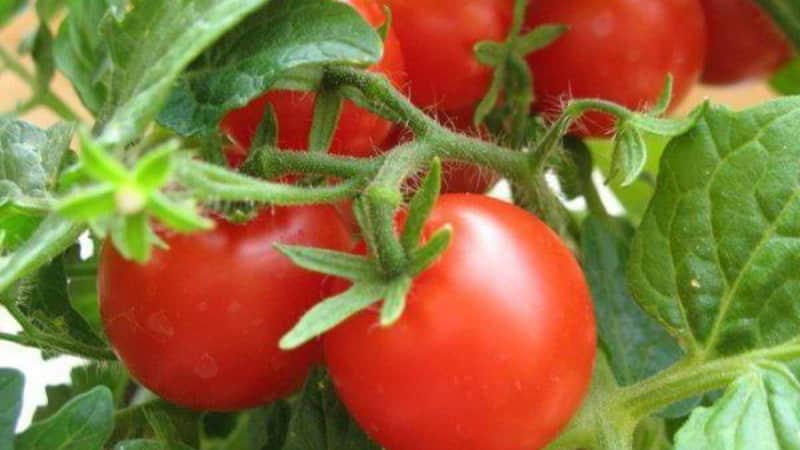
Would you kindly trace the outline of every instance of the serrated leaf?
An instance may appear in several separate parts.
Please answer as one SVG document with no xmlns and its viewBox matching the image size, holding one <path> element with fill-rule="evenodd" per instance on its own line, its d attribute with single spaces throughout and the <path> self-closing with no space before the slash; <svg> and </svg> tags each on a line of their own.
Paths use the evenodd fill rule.
<svg viewBox="0 0 800 450">
<path fill-rule="evenodd" d="M 14 450 L 14 439 L 16 426 L 22 407 L 22 400 L 24 384 L 24 377 L 22 373 L 14 369 L 8 369 L 2 368 L 0 371 L 0 450 Z"/>
<path fill-rule="evenodd" d="M 294 408 L 283 450 L 380 450 L 380 446 L 370 440 L 363 431 L 350 416 L 341 401 L 337 398 L 334 387 L 324 370 L 318 368 L 311 375 L 307 381 L 304 389 Z"/>
<path fill-rule="evenodd" d="M 0 205 L 5 200 L 23 207 L 27 204 L 44 202 L 50 199 L 58 176 L 59 170 L 68 150 L 73 130 L 72 126 L 62 124 L 43 130 L 25 122 L 8 119 L 0 119 Z"/>
<path fill-rule="evenodd" d="M 307 247 L 276 244 L 275 248 L 290 259 L 296 265 L 308 270 L 351 280 L 377 280 L 380 276 L 374 262 L 365 257 L 348 253 L 324 249 Z"/>
<path fill-rule="evenodd" d="M 423 231 L 424 225 L 428 218 L 439 196 L 441 189 L 442 168 L 441 161 L 436 157 L 430 165 L 428 173 L 422 182 L 419 188 L 409 203 L 408 215 L 400 237 L 400 241 L 405 251 L 409 253 L 415 251 L 419 246 Z"/>
<path fill-rule="evenodd" d="M 280 348 L 287 350 L 296 348 L 333 328 L 358 312 L 368 307 L 385 296 L 386 287 L 383 283 L 377 283 L 357 282 L 345 292 L 329 298 L 316 305 L 306 313 L 294 327 L 287 334 L 283 336 L 279 343 Z"/>
<path fill-rule="evenodd" d="M 675 443 L 675 450 L 795 450 L 800 448 L 800 384 L 787 368 L 772 363 L 756 367 L 749 373 L 742 376 L 731 385 L 723 396 L 711 408 L 699 408 L 694 411 L 687 422 L 676 434 Z"/>
<path fill-rule="evenodd" d="M 113 430 L 113 404 L 111 392 L 105 386 L 100 386 L 71 400 L 57 413 L 45 421 L 35 423 L 23 433 L 17 437 L 15 450 L 102 450 L 105 443 Z"/>
<path fill-rule="evenodd" d="M 627 186 L 633 183 L 637 179 L 645 165 L 647 158 L 647 146 L 641 133 L 635 128 L 626 126 L 619 131 L 615 138 L 614 152 L 613 153 L 609 180 L 615 180 L 620 179 L 620 186 Z"/>
<path fill-rule="evenodd" d="M 594 302 L 599 339 L 619 385 L 626 386 L 642 380 L 672 365 L 682 356 L 682 351 L 673 338 L 635 303 L 628 289 L 625 277 L 625 265 L 628 253 L 628 243 L 633 234 L 633 229 L 623 221 L 609 222 L 613 219 L 602 219 L 591 216 L 584 221 L 581 233 L 583 264 Z"/>
<path fill-rule="evenodd" d="M 323 0 L 272 0 L 267 6 L 254 14 L 205 53 L 179 80 L 159 118 L 159 122 L 182 135 L 209 134 L 215 131 L 222 116 L 228 111 L 244 105 L 267 90 L 279 79 L 292 69 L 314 67 L 319 74 L 323 64 L 345 64 L 366 66 L 380 59 L 382 43 L 377 33 L 353 8 L 342 3 Z"/>
<path fill-rule="evenodd" d="M 104 20 L 110 20 L 111 8 L 108 0 L 68 0 L 69 13 L 62 23 L 54 41 L 54 57 L 56 66 L 70 81 L 85 107 L 94 114 L 99 113 L 107 98 L 110 81 L 111 63 L 107 40 L 101 35 L 101 28 Z"/>
<path fill-rule="evenodd" d="M 151 121 L 161 108 L 177 77 L 191 61 L 220 36 L 265 2 L 265 0 L 135 0 L 121 22 L 111 24 L 107 29 L 106 38 L 108 42 L 113 68 L 108 99 L 101 122 L 105 124 L 101 136 L 102 141 L 109 143 L 126 143 L 137 136 Z"/>
<path fill-rule="evenodd" d="M 670 330 L 690 353 L 709 352 L 728 354 L 783 343 L 800 335 L 800 315 L 796 313 L 800 284 L 795 281 L 796 268 L 800 265 L 800 148 L 796 143 L 796 125 L 800 119 L 800 98 L 776 100 L 738 114 L 719 107 L 709 110 L 692 131 L 672 141 L 664 153 L 656 192 L 632 246 L 628 275 L 633 293 L 644 308 Z"/>
</svg>

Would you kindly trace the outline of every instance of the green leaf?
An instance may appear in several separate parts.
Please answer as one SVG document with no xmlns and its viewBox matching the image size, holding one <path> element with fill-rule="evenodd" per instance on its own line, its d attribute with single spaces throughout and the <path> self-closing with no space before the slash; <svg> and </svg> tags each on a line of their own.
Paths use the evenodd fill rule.
<svg viewBox="0 0 800 450">
<path fill-rule="evenodd" d="M 531 31 L 517 38 L 515 45 L 515 50 L 523 56 L 546 47 L 552 44 L 568 30 L 568 26 L 560 24 L 550 24 L 548 25 L 542 25 L 538 26 Z"/>
<path fill-rule="evenodd" d="M 428 268 L 437 261 L 448 248 L 453 238 L 453 229 L 448 223 L 435 231 L 424 245 L 412 253 L 408 273 L 414 276 L 418 275 Z"/>
<path fill-rule="evenodd" d="M 634 437 L 633 449 L 637 450 L 670 450 L 673 448 L 667 433 L 665 423 L 663 419 L 653 418 L 648 418 L 641 422 L 637 428 Z"/>
<path fill-rule="evenodd" d="M 796 95 L 800 94 L 800 58 L 795 57 L 776 72 L 769 81 L 770 85 L 774 90 L 783 95 Z"/>
<path fill-rule="evenodd" d="M 23 210 L 30 209 L 39 214 L 47 209 L 47 205 L 55 186 L 62 163 L 66 157 L 73 129 L 70 125 L 57 125 L 47 130 L 43 130 L 25 122 L 7 119 L 0 119 L 0 218 L 4 215 L 4 209 L 14 205 Z"/>
<path fill-rule="evenodd" d="M 17 305 L 39 332 L 79 346 L 94 349 L 99 352 L 106 350 L 106 344 L 99 338 L 88 324 L 72 307 L 69 297 L 68 284 L 63 257 L 58 257 L 40 269 L 36 274 L 25 279 L 17 287 L 15 296 Z"/>
<path fill-rule="evenodd" d="M 191 447 L 184 443 L 181 438 L 179 429 L 173 423 L 173 419 L 167 411 L 156 408 L 147 408 L 144 413 L 147 420 L 155 434 L 163 450 L 191 450 Z"/>
<path fill-rule="evenodd" d="M 673 338 L 637 305 L 630 294 L 625 277 L 625 265 L 628 253 L 628 243 L 633 233 L 631 227 L 623 221 L 612 221 L 591 216 L 584 221 L 581 234 L 581 246 L 585 273 L 592 292 L 597 320 L 599 339 L 618 383 L 623 386 L 634 384 L 672 365 L 681 357 L 682 351 Z"/>
<path fill-rule="evenodd" d="M 504 43 L 489 41 L 483 41 L 477 43 L 474 48 L 475 58 L 482 64 L 491 67 L 495 67 L 503 63 L 507 55 L 507 47 Z"/>
<path fill-rule="evenodd" d="M 406 276 L 402 276 L 395 280 L 388 285 L 381 310 L 380 321 L 381 326 L 387 327 L 393 325 L 402 315 L 406 305 L 406 297 L 411 288 L 412 283 L 412 279 Z"/>
<path fill-rule="evenodd" d="M 114 450 L 165 450 L 161 443 L 157 440 L 145 439 L 137 439 L 135 440 L 130 440 L 117 443 L 114 447 Z"/>
<path fill-rule="evenodd" d="M 179 80 L 159 118 L 161 123 L 182 135 L 209 134 L 216 131 L 219 121 L 226 112 L 244 105 L 270 88 L 291 69 L 314 67 L 319 76 L 323 64 L 345 64 L 366 66 L 380 59 L 382 43 L 377 33 L 353 8 L 340 2 L 321 0 L 273 0 L 227 35 L 195 62 Z"/>
<path fill-rule="evenodd" d="M 150 258 L 153 233 L 150 228 L 147 215 L 142 212 L 134 215 L 117 218 L 111 229 L 111 235 L 114 245 L 125 258 L 131 260 L 141 263 L 147 262 Z"/>
<path fill-rule="evenodd" d="M 699 408 L 694 411 L 688 421 L 676 434 L 675 443 L 675 450 L 785 450 L 800 449 L 800 384 L 790 371 L 781 365 L 771 363 L 755 367 L 751 372 L 742 376 L 731 385 L 723 396 L 711 408 Z"/>
<path fill-rule="evenodd" d="M 15 450 L 102 450 L 105 443 L 112 431 L 113 425 L 113 404 L 111 392 L 105 386 L 100 386 L 69 401 L 59 412 L 48 419 L 34 424 L 23 433 L 17 437 Z"/>
<path fill-rule="evenodd" d="M 307 312 L 293 328 L 280 340 L 279 345 L 281 349 L 290 350 L 298 347 L 333 328 L 355 314 L 383 298 L 386 292 L 386 285 L 379 283 L 357 282 L 345 292 L 329 298 L 319 303 Z"/>
<path fill-rule="evenodd" d="M 122 365 L 118 363 L 92 363 L 73 368 L 70 373 L 70 384 L 51 385 L 46 387 L 47 399 L 47 404 L 38 408 L 34 415 L 34 422 L 45 420 L 55 414 L 70 400 L 99 386 L 106 386 L 112 394 L 113 402 L 116 407 L 123 407 L 126 391 L 130 382 L 130 378 Z"/>
<path fill-rule="evenodd" d="M 56 209 L 59 213 L 66 217 L 76 221 L 86 221 L 107 214 L 111 214 L 116 210 L 115 189 L 113 185 L 104 183 L 79 190 L 63 199 L 57 204 Z"/>
<path fill-rule="evenodd" d="M 150 197 L 147 207 L 148 212 L 152 214 L 162 223 L 168 226 L 173 230 L 184 233 L 193 231 L 211 229 L 214 225 L 213 221 L 198 214 L 195 206 L 193 202 L 178 203 L 170 199 L 165 195 L 159 192 L 153 192 Z"/>
<path fill-rule="evenodd" d="M 171 176 L 174 168 L 174 155 L 178 148 L 178 143 L 174 141 L 148 153 L 138 160 L 132 176 L 138 187 L 148 192 L 156 190 L 160 188 L 167 183 Z"/>
<path fill-rule="evenodd" d="M 615 138 L 615 142 L 614 149 L 609 177 L 609 180 L 620 179 L 620 185 L 624 187 L 633 183 L 641 173 L 645 165 L 647 158 L 647 146 L 642 135 L 636 128 L 624 126 L 619 132 Z"/>
<path fill-rule="evenodd" d="M 757 108 L 738 113 L 721 108 L 711 108 L 691 132 L 673 140 L 664 153 L 656 192 L 632 246 L 629 273 L 632 292 L 643 307 L 666 327 L 690 353 L 713 352 L 727 354 L 781 344 L 800 335 L 800 316 L 796 311 L 800 286 L 794 275 L 800 263 L 800 185 L 800 148 L 796 144 L 796 125 L 800 119 L 800 98 L 788 98 L 767 103 Z"/>
<path fill-rule="evenodd" d="M 24 382 L 24 377 L 22 373 L 14 369 L 0 369 L 0 450 L 14 450 L 13 444 L 16 426 L 22 407 L 22 402 Z"/>
<path fill-rule="evenodd" d="M 640 131 L 667 137 L 673 137 L 685 133 L 694 127 L 700 117 L 702 117 L 710 106 L 710 102 L 705 102 L 696 108 L 685 118 L 678 119 L 654 117 L 653 114 L 661 107 L 657 105 L 656 109 L 645 114 L 639 113 L 634 113 L 625 120 L 626 125 L 635 128 Z"/>
<path fill-rule="evenodd" d="M 343 105 L 343 99 L 335 90 L 322 88 L 315 96 L 315 103 L 312 126 L 309 137 L 309 151 L 314 152 L 327 152 L 329 149 L 338 125 L 339 117 L 341 113 Z"/>
<path fill-rule="evenodd" d="M 664 87 L 656 103 L 648 113 L 651 116 L 657 117 L 665 114 L 668 110 L 672 100 L 673 95 L 674 79 L 672 74 L 667 74 Z"/>
<path fill-rule="evenodd" d="M 292 412 L 288 402 L 284 400 L 279 400 L 265 407 L 251 411 L 248 415 L 248 436 L 249 446 L 246 450 L 256 449 L 261 450 L 284 450 L 284 446 L 287 436 Z M 230 450 L 227 446 L 219 450 Z"/>
<path fill-rule="evenodd" d="M 361 280 L 366 281 L 379 279 L 380 275 L 374 262 L 365 257 L 347 253 L 317 248 L 275 244 L 275 248 L 290 259 L 296 265 L 308 270 L 351 280 Z"/>
<path fill-rule="evenodd" d="M 61 24 L 54 43 L 54 57 L 56 66 L 70 81 L 85 107 L 94 114 L 99 113 L 107 98 L 112 68 L 107 40 L 101 34 L 101 27 L 105 20 L 113 20 L 110 16 L 109 0 L 68 0 L 68 7 L 70 12 Z"/>
<path fill-rule="evenodd" d="M 131 8 L 120 23 L 112 23 L 107 29 L 106 38 L 109 46 L 113 69 L 107 103 L 104 110 L 102 140 L 109 143 L 127 143 L 138 135 L 151 121 L 161 108 L 175 81 L 186 66 L 210 44 L 267 0 L 133 0 Z"/>
<path fill-rule="evenodd" d="M 27 5 L 27 0 L 0 0 L 0 27 L 1 27 L 8 23 L 11 19 L 22 11 Z"/>
<path fill-rule="evenodd" d="M 381 450 L 380 446 L 369 440 L 365 433 L 351 418 L 342 402 L 337 398 L 333 384 L 322 369 L 318 369 L 311 374 L 300 397 L 295 405 L 289 426 L 286 441 L 281 450 Z"/>
<path fill-rule="evenodd" d="M 55 66 L 53 44 L 53 36 L 47 24 L 41 23 L 35 34 L 31 55 L 34 62 L 35 72 L 37 83 L 40 89 L 47 90 L 55 72 Z"/>
<path fill-rule="evenodd" d="M 423 231 L 424 225 L 428 218 L 440 194 L 442 172 L 441 161 L 436 157 L 431 163 L 428 173 L 415 194 L 409 203 L 408 214 L 400 239 L 402 245 L 407 253 L 415 251 L 419 246 Z"/>
<path fill-rule="evenodd" d="M 49 21 L 55 17 L 63 8 L 67 0 L 37 0 L 35 3 L 36 12 L 40 19 L 44 21 Z"/>
</svg>

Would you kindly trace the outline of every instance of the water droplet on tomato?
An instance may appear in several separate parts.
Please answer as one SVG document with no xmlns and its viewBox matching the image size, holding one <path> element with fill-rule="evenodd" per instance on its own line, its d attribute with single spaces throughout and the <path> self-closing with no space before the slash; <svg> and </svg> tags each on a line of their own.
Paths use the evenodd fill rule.
<svg viewBox="0 0 800 450">
<path fill-rule="evenodd" d="M 174 335 L 175 331 L 164 311 L 162 310 L 149 316 L 147 320 L 147 328 L 154 333 L 170 337 Z"/>
<path fill-rule="evenodd" d="M 204 353 L 201 357 L 198 363 L 195 367 L 194 372 L 197 376 L 203 379 L 208 379 L 212 378 L 216 376 L 218 372 L 218 366 L 214 358 L 207 353 Z"/>
</svg>

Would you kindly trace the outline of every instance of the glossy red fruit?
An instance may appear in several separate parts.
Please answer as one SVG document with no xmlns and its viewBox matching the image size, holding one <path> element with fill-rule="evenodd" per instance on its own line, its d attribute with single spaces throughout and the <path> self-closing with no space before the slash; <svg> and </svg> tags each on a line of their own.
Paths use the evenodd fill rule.
<svg viewBox="0 0 800 450">
<path fill-rule="evenodd" d="M 764 77 L 772 73 L 791 57 L 792 49 L 787 39 L 768 14 L 757 5 L 754 0 L 700 0 L 706 12 L 706 23 L 708 34 L 707 58 L 702 78 L 703 82 L 714 84 L 730 84 L 742 81 Z"/>
<path fill-rule="evenodd" d="M 485 94 L 491 79 L 492 69 L 479 63 L 475 58 L 473 48 L 476 43 L 486 40 L 503 41 L 509 29 L 513 7 L 513 0 L 380 0 L 391 8 L 394 28 L 399 38 L 406 61 L 411 99 L 416 105 L 441 111 L 450 111 L 473 107 Z"/>
<path fill-rule="evenodd" d="M 674 78 L 673 105 L 678 104 L 698 79 L 703 68 L 706 43 L 705 22 L 702 9 L 697 0 L 533 0 L 529 6 L 527 24 L 530 28 L 544 24 L 561 23 L 569 26 L 569 30 L 549 47 L 531 54 L 528 61 L 533 73 L 538 109 L 548 114 L 558 113 L 566 100 L 572 98 L 598 98 L 612 101 L 633 109 L 642 109 L 656 102 L 663 88 L 666 76 L 671 73 Z M 596 136 L 609 134 L 613 128 L 612 116 L 597 113 L 586 116 L 578 130 L 581 134 Z"/>
<path fill-rule="evenodd" d="M 578 263 L 556 234 L 534 216 L 510 204 L 483 196 L 445 195 L 440 198 L 427 223 L 426 235 L 448 223 L 453 228 L 453 241 L 440 260 L 414 280 L 402 318 L 390 328 L 380 327 L 378 308 L 363 311 L 323 336 L 327 364 L 340 397 L 362 427 L 384 448 L 395 450 L 539 450 L 556 436 L 576 412 L 589 386 L 595 354 L 595 323 L 589 291 Z"/>
<path fill-rule="evenodd" d="M 311 365 L 320 359 L 320 346 L 317 341 L 290 352 L 281 351 L 276 343 L 310 307 L 326 296 L 322 276 L 297 267 L 272 247 L 276 243 L 304 245 L 347 251 L 350 247 L 350 237 L 331 206 L 272 208 L 246 224 L 234 224 L 219 219 L 215 230 L 187 235 L 162 235 L 170 250 L 156 250 L 148 264 L 140 265 L 126 260 L 110 245 L 104 245 L 99 268 L 99 298 L 105 331 L 121 360 L 139 382 L 169 401 L 190 408 L 221 411 L 242 409 L 261 405 L 291 393 L 304 379 Z"/>
<path fill-rule="evenodd" d="M 222 121 L 221 128 L 235 142 L 245 149 L 249 148 L 253 137 L 263 116 L 266 103 L 270 103 L 274 109 L 278 124 L 278 145 L 282 148 L 296 150 L 308 149 L 308 137 L 312 124 L 315 94 L 311 93 L 288 91 L 270 91 L 244 107 L 230 112 Z M 359 157 L 372 156 L 376 151 L 376 147 L 386 139 L 392 127 L 392 123 L 357 106 L 348 100 L 344 105 L 331 147 L 333 153 Z M 385 42 L 383 59 L 369 69 L 387 75 L 396 88 L 404 88 L 406 77 L 402 53 L 395 34 L 391 30 Z M 384 23 L 385 19 L 384 11 L 375 0 L 338 0 L 351 5 L 373 26 L 378 26 Z"/>
</svg>

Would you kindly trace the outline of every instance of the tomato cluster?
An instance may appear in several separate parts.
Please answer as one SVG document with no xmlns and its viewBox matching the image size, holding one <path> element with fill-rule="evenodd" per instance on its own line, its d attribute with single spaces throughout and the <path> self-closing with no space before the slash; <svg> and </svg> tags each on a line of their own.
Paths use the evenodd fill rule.
<svg viewBox="0 0 800 450">
<path fill-rule="evenodd" d="M 425 235 L 449 223 L 455 239 L 439 260 L 414 280 L 403 317 L 390 328 L 379 327 L 376 310 L 364 310 L 318 340 L 290 352 L 279 351 L 278 341 L 310 307 L 344 287 L 342 283 L 296 267 L 274 249 L 275 242 L 353 252 L 349 228 L 332 205 L 267 209 L 243 225 L 218 218 L 215 230 L 191 235 L 161 235 L 168 249 L 157 250 L 146 266 L 128 262 L 109 244 L 103 249 L 98 290 L 106 333 L 129 370 L 142 384 L 176 404 L 207 410 L 235 410 L 260 405 L 291 393 L 304 379 L 311 365 L 325 361 L 344 404 L 368 433 L 389 450 L 433 449 L 534 450 L 550 442 L 575 413 L 588 388 L 595 352 L 595 327 L 590 296 L 580 267 L 562 241 L 536 217 L 516 207 L 481 195 L 443 194 L 428 220 Z M 746 0 L 532 0 L 526 17 L 525 31 L 542 24 L 561 23 L 570 27 L 553 45 L 528 57 L 537 99 L 534 109 L 546 113 L 570 97 L 597 97 L 637 109 L 656 102 L 668 72 L 675 77 L 675 99 L 681 99 L 699 78 L 719 84 L 765 75 L 792 54 L 787 42 L 761 10 Z M 512 21 L 513 0 L 346 0 L 375 27 L 387 20 L 383 7 L 392 8 L 393 22 L 386 39 L 383 59 L 369 69 L 384 74 L 415 103 L 447 124 L 480 137 L 487 133 L 472 126 L 472 116 L 491 79 L 491 69 L 476 62 L 472 49 L 481 40 L 503 41 Z M 272 90 L 223 118 L 221 128 L 232 140 L 231 160 L 243 160 L 268 104 L 276 113 L 279 147 L 299 151 L 308 147 L 315 94 Z M 330 149 L 335 154 L 366 157 L 405 140 L 407 133 L 372 113 L 346 101 Z M 450 165 L 442 187 L 449 192 L 484 192 L 496 177 L 472 166 Z M 608 116 L 588 116 L 583 133 L 602 136 L 614 128 Z"/>
</svg>

